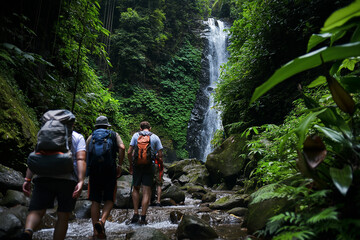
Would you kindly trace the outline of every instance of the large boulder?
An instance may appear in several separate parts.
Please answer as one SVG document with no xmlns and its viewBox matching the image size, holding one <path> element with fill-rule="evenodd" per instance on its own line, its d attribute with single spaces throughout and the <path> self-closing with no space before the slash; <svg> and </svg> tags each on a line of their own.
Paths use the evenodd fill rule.
<svg viewBox="0 0 360 240">
<path fill-rule="evenodd" d="M 263 229 L 266 225 L 268 219 L 282 212 L 289 210 L 290 206 L 294 203 L 285 198 L 261 198 L 260 202 L 253 199 L 248 206 L 248 214 L 246 215 L 244 223 L 247 227 L 249 234 L 252 234 L 258 230 Z M 273 186 L 268 185 L 261 188 L 256 192 L 251 195 L 251 198 L 253 198 L 260 192 L 265 192 L 269 193 L 269 192 L 273 191 Z"/>
<path fill-rule="evenodd" d="M 0 205 L 8 207 L 12 207 L 17 205 L 21 205 L 28 206 L 30 201 L 30 199 L 23 194 L 25 193 L 13 190 L 7 190 L 5 197 L 0 201 Z"/>
<path fill-rule="evenodd" d="M 173 200 L 178 204 L 179 203 L 184 202 L 185 198 L 185 193 L 178 187 L 174 185 L 172 185 L 163 192 L 161 196 L 161 199 L 169 198 Z"/>
<path fill-rule="evenodd" d="M 22 191 L 22 186 L 24 182 L 24 177 L 21 172 L 15 170 L 6 166 L 0 164 L 0 190 L 3 194 L 4 193 L 9 189 L 18 190 L 18 191 Z"/>
<path fill-rule="evenodd" d="M 27 208 L 24 206 L 19 205 L 17 206 L 9 209 L 5 209 L 4 211 L 0 213 L 0 223 L 1 221 L 0 230 L 0 239 L 13 239 L 16 235 L 17 237 L 22 230 L 23 230 L 27 213 Z"/>
<path fill-rule="evenodd" d="M 227 139 L 218 147 L 211 153 L 207 156 L 207 160 L 205 165 L 209 173 L 213 185 L 218 183 L 225 182 L 229 189 L 230 189 L 235 185 L 237 177 L 241 176 L 241 173 L 246 165 L 246 160 L 241 155 L 243 148 L 245 144 L 245 139 L 239 135 L 232 135 Z"/>
<path fill-rule="evenodd" d="M 247 206 L 249 202 L 249 195 L 247 194 L 243 194 L 241 195 L 229 195 L 222 198 L 221 198 L 208 206 L 212 209 L 224 210 L 228 210 L 237 207 L 247 207 Z"/>
<path fill-rule="evenodd" d="M 133 240 L 154 240 L 152 239 L 161 240 L 168 240 L 169 238 L 163 233 L 159 230 L 154 228 L 144 227 L 140 227 L 142 228 L 138 228 L 133 232 L 126 234 L 126 239 Z"/>
<path fill-rule="evenodd" d="M 214 239 L 218 237 L 217 233 L 215 231 L 208 223 L 201 219 L 197 217 L 189 215 L 184 215 L 177 229 L 176 234 L 178 239 Z"/>
<path fill-rule="evenodd" d="M 184 160 L 178 161 L 174 163 L 168 168 L 167 173 L 169 176 L 173 181 L 177 180 L 181 185 L 184 185 L 189 183 L 201 185 L 209 185 L 209 173 L 206 168 L 204 164 L 200 161 L 195 159 L 186 159 Z"/>
</svg>

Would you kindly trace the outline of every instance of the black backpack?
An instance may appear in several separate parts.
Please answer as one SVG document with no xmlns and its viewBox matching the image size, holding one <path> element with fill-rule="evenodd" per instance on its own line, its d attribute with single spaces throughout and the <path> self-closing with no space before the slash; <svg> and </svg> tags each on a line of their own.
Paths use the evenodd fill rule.
<svg viewBox="0 0 360 240">
<path fill-rule="evenodd" d="M 75 121 L 75 117 L 69 110 L 49 110 L 44 114 L 40 120 L 41 123 L 41 127 L 37 135 L 37 143 L 34 152 L 30 153 L 27 163 L 29 168 L 33 173 L 43 175 L 52 175 L 65 174 L 74 171 L 72 153 L 71 154 L 72 140 L 72 129 Z"/>
<path fill-rule="evenodd" d="M 116 154 L 118 150 L 118 147 L 116 143 L 116 132 L 106 129 L 100 129 L 95 130 L 92 134 L 91 140 L 88 146 L 87 157 L 87 171 L 86 175 L 88 176 L 91 174 L 107 174 L 116 172 Z"/>
</svg>

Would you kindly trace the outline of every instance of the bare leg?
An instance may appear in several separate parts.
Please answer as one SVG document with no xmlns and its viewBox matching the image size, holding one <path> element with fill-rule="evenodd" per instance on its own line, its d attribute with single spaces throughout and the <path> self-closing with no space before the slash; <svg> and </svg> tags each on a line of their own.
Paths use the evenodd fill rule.
<svg viewBox="0 0 360 240">
<path fill-rule="evenodd" d="M 92 201 L 91 212 L 91 216 L 93 227 L 95 224 L 95 223 L 99 221 L 100 213 L 100 203 L 96 202 L 97 201 Z M 97 234 L 96 230 L 94 229 L 96 228 L 93 228 L 94 234 L 95 235 Z"/>
<path fill-rule="evenodd" d="M 56 240 L 63 240 L 65 239 L 68 227 L 68 223 L 70 215 L 70 212 L 57 212 L 57 214 L 58 218 L 56 223 L 55 228 L 53 239 Z"/>
<path fill-rule="evenodd" d="M 141 186 L 143 187 L 142 191 L 143 189 L 142 207 L 142 214 L 140 215 L 146 215 L 146 214 L 149 204 L 151 197 L 151 187 L 149 186 Z M 135 211 L 135 206 L 134 209 Z"/>
<path fill-rule="evenodd" d="M 139 190 L 140 192 L 140 186 L 135 186 L 133 187 L 132 196 L 134 208 L 134 214 L 138 214 L 138 210 L 139 204 L 140 195 Z"/>
<path fill-rule="evenodd" d="M 25 229 L 30 229 L 34 231 L 39 225 L 41 221 L 41 220 L 44 215 L 46 211 L 46 209 L 42 209 L 44 210 L 36 210 L 30 211 L 26 219 Z"/>
<path fill-rule="evenodd" d="M 102 212 L 101 220 L 104 224 L 105 226 L 105 223 L 113 207 L 114 203 L 114 202 L 109 200 L 105 202 Z"/>
<path fill-rule="evenodd" d="M 157 188 L 157 201 L 159 204 L 161 200 L 161 196 L 162 190 L 160 185 L 158 185 Z"/>
</svg>

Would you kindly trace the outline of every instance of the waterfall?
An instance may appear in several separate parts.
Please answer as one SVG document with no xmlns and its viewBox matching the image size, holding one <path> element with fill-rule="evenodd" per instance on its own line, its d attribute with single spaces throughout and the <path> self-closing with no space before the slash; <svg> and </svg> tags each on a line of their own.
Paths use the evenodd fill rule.
<svg viewBox="0 0 360 240">
<path fill-rule="evenodd" d="M 188 146 L 189 156 L 194 157 L 204 162 L 206 161 L 207 155 L 213 151 L 211 141 L 217 129 L 222 129 L 220 114 L 214 107 L 213 93 L 217 83 L 221 70 L 220 66 L 227 61 L 228 55 L 227 49 L 228 35 L 226 31 L 223 30 L 227 28 L 224 22 L 210 18 L 208 20 L 203 22 L 206 26 L 206 30 L 203 34 L 207 41 L 204 53 L 205 59 L 203 59 L 203 78 L 207 79 L 202 81 L 203 83 L 200 82 L 200 91 L 198 94 L 197 98 L 188 127 Z"/>
</svg>

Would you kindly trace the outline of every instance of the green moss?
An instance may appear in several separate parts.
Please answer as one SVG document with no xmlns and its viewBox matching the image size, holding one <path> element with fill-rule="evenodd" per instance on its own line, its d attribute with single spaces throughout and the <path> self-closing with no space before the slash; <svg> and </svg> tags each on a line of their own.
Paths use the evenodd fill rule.
<svg viewBox="0 0 360 240">
<path fill-rule="evenodd" d="M 0 163 L 14 168 L 20 170 L 24 170 L 27 156 L 36 143 L 36 135 L 39 127 L 35 124 L 36 120 L 34 112 L 29 108 L 25 102 L 25 98 L 21 92 L 18 89 L 14 83 L 4 77 L 3 71 L 0 76 L 0 145 L 1 143 L 0 155 L 7 157 L 2 157 Z"/>
<path fill-rule="evenodd" d="M 230 196 L 227 196 L 223 197 L 217 200 L 214 204 L 222 204 L 227 202 L 230 198 Z"/>
</svg>

